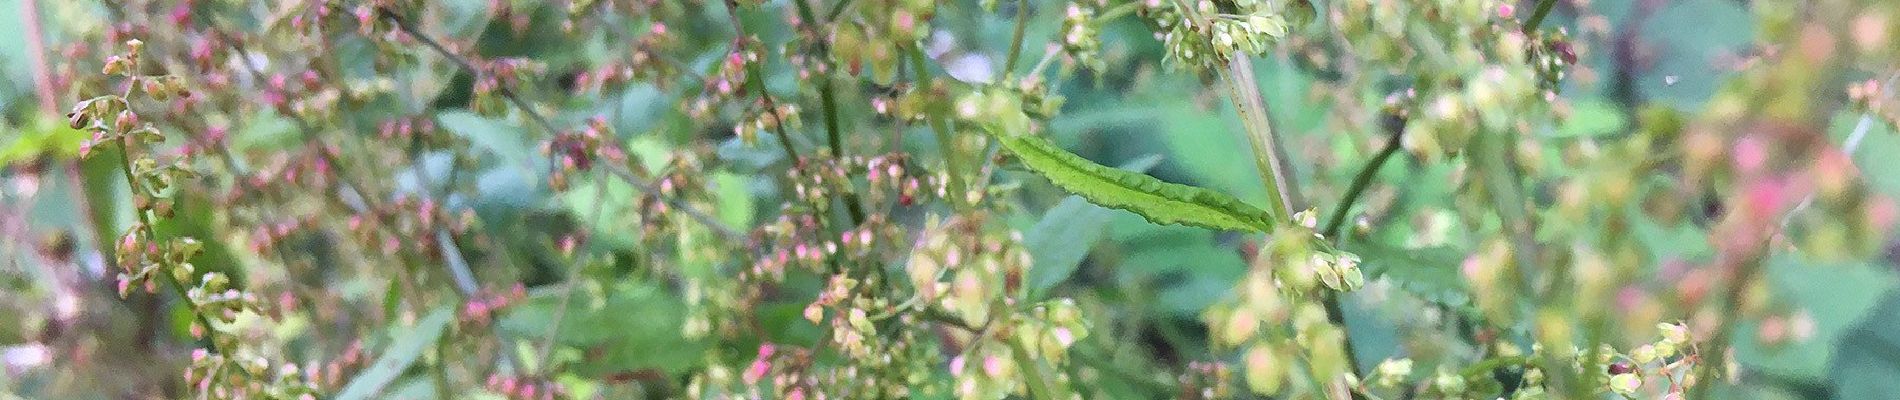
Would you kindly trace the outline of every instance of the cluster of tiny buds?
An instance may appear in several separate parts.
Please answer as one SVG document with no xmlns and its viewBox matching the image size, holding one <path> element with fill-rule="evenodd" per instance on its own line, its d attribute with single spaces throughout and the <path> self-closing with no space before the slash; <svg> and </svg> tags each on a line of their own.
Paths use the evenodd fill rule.
<svg viewBox="0 0 1900 400">
<path fill-rule="evenodd" d="M 696 119 L 711 117 L 716 105 L 723 104 L 734 99 L 740 98 L 749 77 L 747 64 L 759 62 L 760 55 L 749 47 L 750 40 L 741 39 L 734 41 L 732 49 L 717 66 L 716 71 L 705 79 L 699 95 L 695 98 L 687 109 L 688 116 Z"/>
<path fill-rule="evenodd" d="M 570 394 L 566 386 L 556 381 L 540 378 L 522 376 L 502 375 L 489 375 L 485 382 L 485 387 L 488 391 L 501 395 L 510 400 L 549 400 L 565 398 Z"/>
<path fill-rule="evenodd" d="M 1854 106 L 1868 113 L 1880 116 L 1890 125 L 1900 125 L 1900 108 L 1888 98 L 1893 94 L 1889 86 L 1893 81 L 1891 77 L 1887 84 L 1871 79 L 1849 84 L 1847 90 L 1848 97 Z"/>
<path fill-rule="evenodd" d="M 460 315 L 463 321 L 477 325 L 486 325 L 492 322 L 495 312 L 527 298 L 523 284 L 517 283 L 510 290 L 503 292 L 485 291 L 472 294 L 463 304 Z"/>
<path fill-rule="evenodd" d="M 1225 363 L 1214 361 L 1191 361 L 1183 372 L 1177 375 L 1175 379 L 1180 390 L 1178 394 L 1179 398 L 1200 400 L 1223 399 L 1232 398 L 1232 368 Z"/>
<path fill-rule="evenodd" d="M 351 231 L 356 241 L 385 255 L 394 255 L 406 245 L 414 246 L 424 253 L 434 253 L 435 241 L 406 241 L 405 237 L 430 237 L 437 228 L 445 228 L 453 232 L 463 232 L 473 225 L 475 218 L 473 209 L 464 208 L 454 214 L 444 210 L 433 198 L 419 198 L 412 196 L 398 196 L 394 202 L 380 204 L 380 208 L 368 210 L 365 214 L 352 215 L 346 222 L 346 228 Z M 390 229 L 388 233 L 378 229 Z"/>
<path fill-rule="evenodd" d="M 184 378 L 202 398 L 221 399 L 273 398 L 282 399 L 315 400 L 317 393 L 310 383 L 317 374 L 316 370 L 304 370 L 294 363 L 284 363 L 273 371 L 268 360 L 258 355 L 231 355 L 214 353 L 201 349 L 195 349 L 191 357 L 191 366 L 184 372 Z"/>
<path fill-rule="evenodd" d="M 481 63 L 478 67 L 481 71 L 472 85 L 471 109 L 480 114 L 495 115 L 507 111 L 511 106 L 503 96 L 510 88 L 519 87 L 522 81 L 545 73 L 547 68 L 546 64 L 532 59 L 520 58 L 502 58 Z"/>
<path fill-rule="evenodd" d="M 558 191 L 566 190 L 569 185 L 569 175 L 590 171 L 598 156 L 613 164 L 625 164 L 627 154 L 618 146 L 613 145 L 610 140 L 613 136 L 610 127 L 603 116 L 594 116 L 580 131 L 559 133 L 541 146 L 540 150 L 543 155 L 549 157 L 554 164 L 554 168 L 549 174 L 550 187 Z M 662 182 L 663 188 L 672 188 L 670 182 Z"/>
<path fill-rule="evenodd" d="M 263 254 L 274 249 L 286 239 L 297 233 L 317 224 L 315 215 L 306 215 L 293 220 L 283 221 L 272 223 L 267 223 L 253 228 L 248 243 L 253 254 Z"/>
<path fill-rule="evenodd" d="M 318 387 L 329 388 L 341 387 L 348 379 L 369 365 L 371 360 L 365 353 L 363 345 L 360 341 L 351 341 L 336 358 L 327 362 L 312 361 L 308 364 L 320 366 L 305 370 L 305 380 Z"/>
</svg>

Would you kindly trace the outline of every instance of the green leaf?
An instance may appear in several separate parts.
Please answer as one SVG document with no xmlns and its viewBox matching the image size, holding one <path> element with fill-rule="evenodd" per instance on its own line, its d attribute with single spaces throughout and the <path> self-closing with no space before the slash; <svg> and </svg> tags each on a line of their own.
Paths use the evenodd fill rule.
<svg viewBox="0 0 1900 400">
<path fill-rule="evenodd" d="M 1890 295 L 1879 302 L 1878 309 L 1839 339 L 1833 350 L 1837 355 L 1832 361 L 1829 371 L 1830 385 L 1836 398 L 1845 399 L 1890 397 L 1893 393 L 1900 392 L 1900 364 L 1893 361 L 1900 357 L 1900 334 L 1891 328 L 1900 320 L 1900 296 Z"/>
<path fill-rule="evenodd" d="M 633 371 L 650 370 L 671 375 L 680 374 L 704 361 L 703 355 L 708 344 L 682 334 L 688 316 L 686 305 L 679 296 L 653 284 L 642 282 L 624 282 L 596 290 L 576 290 L 557 324 L 554 317 L 562 303 L 563 291 L 557 289 L 532 293 L 528 302 L 511 307 L 498 323 L 500 329 L 506 334 L 540 343 L 553 331 L 558 330 L 555 343 L 580 350 L 586 357 L 570 367 L 568 371 L 583 377 L 596 378 Z"/>
<path fill-rule="evenodd" d="M 1775 343 L 1765 343 L 1756 334 L 1738 334 L 1733 345 L 1736 363 L 1752 370 L 1786 379 L 1818 383 L 1827 380 L 1829 364 L 1855 364 L 1855 356 L 1878 347 L 1849 345 L 1878 337 L 1858 337 L 1858 331 L 1878 331 L 1899 321 L 1900 304 L 1883 305 L 1882 295 L 1900 284 L 1889 265 L 1869 262 L 1820 262 L 1808 260 L 1801 254 L 1777 254 L 1767 259 L 1763 278 L 1771 285 L 1777 304 L 1786 304 L 1811 321 L 1812 333 L 1808 338 Z M 1760 321 L 1746 321 L 1737 324 L 1736 332 L 1758 333 Z M 1900 345 L 1900 335 L 1889 335 L 1885 339 L 1894 341 L 1889 346 Z M 1853 368 L 1857 372 L 1867 372 L 1864 365 Z"/>
<path fill-rule="evenodd" d="M 1627 121 L 1622 112 L 1615 105 L 1598 100 L 1577 101 L 1573 106 L 1573 113 L 1556 132 L 1556 137 L 1594 137 L 1615 134 L 1625 126 Z"/>
<path fill-rule="evenodd" d="M 1263 232 L 1271 228 L 1272 223 L 1267 213 L 1232 196 L 1196 187 L 1164 182 L 1146 175 L 1112 168 L 1095 163 L 1060 148 L 1045 139 L 1028 136 L 999 135 L 994 135 L 1000 144 L 1021 159 L 1026 166 L 1063 188 L 1101 206 L 1130 211 L 1158 224 L 1181 224 L 1223 230 Z"/>
<path fill-rule="evenodd" d="M 1469 300 L 1459 267 L 1465 255 L 1460 250 L 1450 247 L 1436 247 L 1413 249 L 1401 248 L 1370 241 L 1348 242 L 1346 250 L 1361 257 L 1361 266 L 1371 278 L 1383 277 L 1391 280 L 1404 290 L 1425 299 L 1450 305 L 1461 305 Z"/>
<path fill-rule="evenodd" d="M 1092 204 L 1082 197 L 1071 195 L 1048 210 L 1040 221 L 1025 233 L 1025 243 L 1035 260 L 1028 274 L 1030 290 L 1039 292 L 1055 285 L 1071 276 L 1087 253 L 1100 238 L 1114 214 L 1112 210 Z M 1159 155 L 1151 155 L 1123 165 L 1122 169 L 1140 173 L 1151 168 L 1160 161 Z"/>
<path fill-rule="evenodd" d="M 452 307 L 444 306 L 437 308 L 421 319 L 413 329 L 399 335 L 395 341 L 383 351 L 381 356 L 368 368 L 354 378 L 345 386 L 336 399 L 341 400 L 367 399 L 378 396 L 383 389 L 397 378 L 426 350 L 430 348 L 440 337 L 454 315 Z"/>
</svg>

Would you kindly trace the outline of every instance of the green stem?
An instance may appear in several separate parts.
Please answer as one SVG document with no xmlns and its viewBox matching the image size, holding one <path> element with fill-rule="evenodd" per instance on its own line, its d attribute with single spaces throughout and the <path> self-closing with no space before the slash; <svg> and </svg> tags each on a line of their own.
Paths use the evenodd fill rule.
<svg viewBox="0 0 1900 400">
<path fill-rule="evenodd" d="M 1016 5 L 1016 15 L 1010 45 L 1002 71 L 1001 77 L 1007 77 L 1013 72 L 1020 58 L 1028 19 L 1028 0 L 1017 0 Z"/>
<path fill-rule="evenodd" d="M 1341 234 L 1346 218 L 1352 206 L 1376 176 L 1386 162 L 1392 158 L 1402 147 L 1401 139 L 1404 131 L 1400 130 L 1389 138 L 1384 147 L 1360 169 L 1339 202 L 1335 204 L 1335 209 L 1321 233 L 1337 241 Z"/>
<path fill-rule="evenodd" d="M 1534 12 L 1530 18 L 1526 23 L 1524 27 L 1524 32 L 1530 32 L 1536 30 L 1554 7 L 1556 0 L 1540 0 Z"/>
<path fill-rule="evenodd" d="M 843 149 L 834 90 L 834 65 L 830 55 L 830 44 L 823 38 L 815 27 L 819 26 L 812 8 L 805 0 L 793 0 L 807 33 L 821 66 L 819 92 L 827 136 L 828 145 L 834 158 L 843 159 L 846 154 Z M 852 227 L 864 220 L 864 211 L 851 185 L 847 183 L 842 199 L 845 204 Z"/>
<path fill-rule="evenodd" d="M 1250 58 L 1245 55 L 1237 55 L 1228 62 L 1229 91 L 1243 122 L 1248 128 L 1248 137 L 1255 152 L 1255 164 L 1260 170 L 1265 187 L 1274 199 L 1274 218 L 1284 221 L 1290 218 L 1291 214 L 1302 202 L 1296 187 L 1292 186 L 1293 179 L 1288 161 L 1280 152 L 1277 140 L 1272 131 L 1267 108 L 1259 93 Z M 1340 328 L 1348 368 L 1352 374 L 1358 375 L 1361 370 L 1351 338 L 1350 331 L 1344 321 L 1343 310 L 1339 303 L 1338 293 L 1328 291 L 1321 297 L 1329 321 Z M 1355 392 L 1352 397 L 1360 397 Z"/>
<path fill-rule="evenodd" d="M 1748 286 L 1762 268 L 1763 254 L 1757 253 L 1743 260 L 1736 267 L 1735 278 L 1729 281 L 1721 312 L 1716 323 L 1711 326 L 1714 336 L 1709 340 L 1706 348 L 1697 350 L 1698 361 L 1693 372 L 1696 378 L 1694 387 L 1690 389 L 1688 395 L 1691 400 L 1701 400 L 1710 398 L 1712 392 L 1717 385 L 1718 371 L 1725 367 L 1728 347 L 1734 328 L 1732 324 L 1740 310 L 1740 306 Z M 1768 243 L 1760 243 L 1755 248 L 1764 248 Z"/>
<path fill-rule="evenodd" d="M 969 208 L 967 190 L 962 175 L 965 170 L 956 153 L 952 131 L 940 113 L 928 112 L 926 118 L 935 134 L 940 152 L 946 164 L 948 184 L 947 196 L 955 209 L 962 210 Z M 931 78 L 921 49 L 914 46 L 910 50 L 910 60 L 913 68 L 917 73 L 919 90 L 928 90 Z"/>
<path fill-rule="evenodd" d="M 1281 155 L 1270 124 L 1267 118 L 1267 109 L 1259 94 L 1250 59 L 1243 55 L 1235 55 L 1228 64 L 1228 93 L 1238 112 L 1255 155 L 1255 162 L 1263 180 L 1263 184 L 1273 202 L 1271 210 L 1275 219 L 1286 220 L 1296 208 L 1299 202 L 1297 190 L 1291 186 L 1290 169 Z"/>
<path fill-rule="evenodd" d="M 1142 2 L 1136 1 L 1131 1 L 1113 7 L 1097 15 L 1095 19 L 1098 23 L 1109 21 L 1134 12 L 1140 8 Z"/>
<path fill-rule="evenodd" d="M 1530 294 L 1533 286 L 1528 267 L 1539 260 L 1534 234 L 1535 230 L 1520 185 L 1520 176 L 1513 162 L 1510 148 L 1504 145 L 1511 142 L 1504 132 L 1479 132 L 1470 144 L 1475 166 L 1481 175 L 1485 190 L 1497 213 L 1502 228 L 1510 236 L 1514 262 L 1510 266 L 1512 275 L 1517 276 L 1517 290 L 1520 295 Z M 1559 270 L 1549 271 L 1549 275 L 1557 279 L 1564 279 L 1568 274 L 1561 270 L 1567 265 L 1559 263 L 1551 266 Z M 1552 282 L 1552 289 L 1562 289 L 1562 282 Z"/>
<path fill-rule="evenodd" d="M 189 294 L 185 282 L 180 281 L 169 271 L 159 271 L 158 274 L 180 299 L 188 303 L 195 319 L 207 331 L 204 340 L 207 352 L 219 353 L 218 346 L 210 333 L 215 327 L 199 309 Z M 139 188 L 134 175 L 131 158 L 132 148 L 130 135 L 118 131 L 118 140 L 120 147 L 119 159 L 127 185 L 128 193 L 134 197 L 138 196 Z M 136 209 L 133 211 L 141 225 L 136 229 L 144 230 L 146 239 L 155 243 L 158 239 L 155 224 L 148 210 Z M 141 85 L 128 83 L 126 91 L 121 95 L 121 100 L 128 110 L 131 104 L 130 96 Z M 122 263 L 131 262 L 128 260 L 117 260 Z"/>
<path fill-rule="evenodd" d="M 842 0 L 835 4 L 827 13 L 827 21 L 834 21 L 852 4 L 853 0 Z"/>
<path fill-rule="evenodd" d="M 1031 398 L 1042 399 L 1060 399 L 1057 394 L 1059 390 L 1055 382 L 1050 380 L 1044 373 L 1043 367 L 1021 343 L 1013 340 L 1003 339 L 1007 340 L 1019 368 L 1023 370 Z"/>
</svg>

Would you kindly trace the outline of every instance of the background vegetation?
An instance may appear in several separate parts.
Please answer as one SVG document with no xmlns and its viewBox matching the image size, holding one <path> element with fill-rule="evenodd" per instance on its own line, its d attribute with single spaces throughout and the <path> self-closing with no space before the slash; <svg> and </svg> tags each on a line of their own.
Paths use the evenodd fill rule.
<svg viewBox="0 0 1900 400">
<path fill-rule="evenodd" d="M 1893 93 L 1900 5 L 1890 1 L 1674 0 L 1013 0 L 477 1 L 0 0 L 0 157 L 0 396 L 28 398 L 1804 398 L 1872 399 L 1900 394 L 1900 263 L 1893 253 L 1900 146 Z"/>
</svg>

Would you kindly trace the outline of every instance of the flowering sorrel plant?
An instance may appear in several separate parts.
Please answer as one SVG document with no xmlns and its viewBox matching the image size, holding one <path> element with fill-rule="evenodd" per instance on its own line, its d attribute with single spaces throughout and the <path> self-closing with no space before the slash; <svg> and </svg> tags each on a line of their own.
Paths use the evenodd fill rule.
<svg viewBox="0 0 1900 400">
<path fill-rule="evenodd" d="M 1897 150 L 1892 92 L 1900 7 L 1844 1 L 1171 0 L 345 1 L 132 0 L 92 3 L 21 0 L 28 84 L 0 88 L 0 103 L 15 134 L 0 152 L 6 246 L 4 310 L 22 323 L 0 329 L 0 389 L 35 398 L 972 398 L 1633 398 L 1876 397 L 1895 377 L 1882 328 L 1900 318 L 1890 240 L 1900 185 L 1878 174 Z M 1717 33 L 1678 31 L 1674 26 L 1739 26 Z"/>
</svg>

